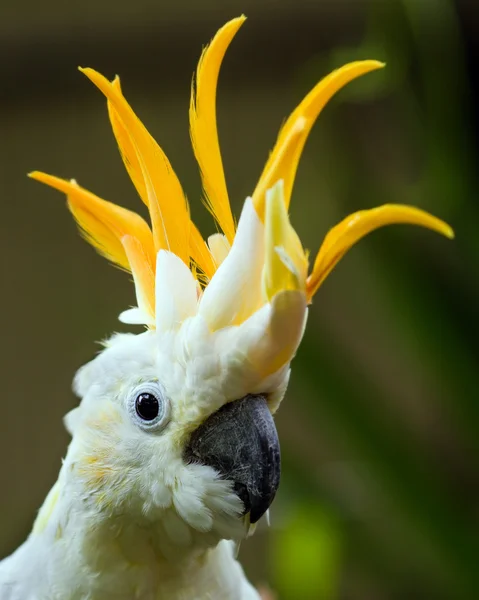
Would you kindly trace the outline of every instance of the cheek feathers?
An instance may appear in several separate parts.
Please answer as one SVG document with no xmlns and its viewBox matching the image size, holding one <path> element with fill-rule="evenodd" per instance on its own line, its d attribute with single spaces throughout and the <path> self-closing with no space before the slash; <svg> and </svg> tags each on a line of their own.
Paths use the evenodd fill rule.
<svg viewBox="0 0 479 600">
<path fill-rule="evenodd" d="M 120 412 L 113 406 L 109 406 L 108 409 L 100 409 L 97 413 L 87 416 L 81 426 L 79 433 L 81 449 L 72 469 L 82 481 L 86 491 L 92 493 L 98 504 L 102 507 L 109 507 L 116 503 L 122 491 L 126 487 L 129 471 L 122 455 L 122 418 Z"/>
</svg>

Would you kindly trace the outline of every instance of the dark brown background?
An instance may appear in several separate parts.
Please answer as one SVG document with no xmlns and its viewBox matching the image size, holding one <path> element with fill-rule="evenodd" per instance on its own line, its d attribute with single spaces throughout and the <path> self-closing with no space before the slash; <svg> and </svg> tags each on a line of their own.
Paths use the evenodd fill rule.
<svg viewBox="0 0 479 600">
<path fill-rule="evenodd" d="M 284 117 L 319 78 L 344 62 L 361 58 L 386 59 L 388 70 L 351 85 L 325 111 L 306 148 L 292 202 L 292 219 L 306 246 L 315 253 L 326 231 L 349 212 L 392 201 L 416 204 L 450 221 L 458 233 L 454 244 L 428 232 L 404 228 L 384 230 L 367 239 L 344 260 L 319 293 L 312 309 L 307 336 L 294 364 L 292 385 L 277 420 L 284 456 L 283 484 L 273 511 L 273 528 L 243 545 L 241 558 L 254 582 L 269 581 L 281 598 L 472 598 L 477 581 L 477 445 L 478 221 L 476 167 L 475 71 L 479 12 L 477 4 L 444 0 L 412 1 L 203 0 L 42 2 L 2 0 L 0 12 L 0 254 L 2 258 L 0 472 L 0 556 L 11 552 L 27 535 L 36 512 L 56 476 L 68 441 L 61 418 L 77 402 L 70 391 L 74 371 L 98 350 L 94 342 L 123 327 L 115 317 L 133 301 L 133 289 L 126 275 L 111 267 L 80 239 L 61 195 L 25 178 L 34 168 L 77 180 L 99 195 L 140 211 L 143 207 L 125 173 L 110 130 L 103 98 L 75 67 L 92 66 L 110 77 L 120 73 L 125 94 L 167 153 L 188 194 L 194 218 L 206 236 L 215 229 L 200 201 L 200 182 L 189 144 L 187 116 L 191 76 L 203 46 L 226 20 L 243 12 L 249 17 L 227 54 L 220 78 L 218 105 L 220 135 L 229 189 L 236 214 L 252 190 Z"/>
</svg>

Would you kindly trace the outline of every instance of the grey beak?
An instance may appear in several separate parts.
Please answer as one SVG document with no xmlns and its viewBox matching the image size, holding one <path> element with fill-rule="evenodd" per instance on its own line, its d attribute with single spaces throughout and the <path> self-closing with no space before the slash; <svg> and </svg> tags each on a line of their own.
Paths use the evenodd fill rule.
<svg viewBox="0 0 479 600">
<path fill-rule="evenodd" d="M 256 523 L 268 509 L 274 498 L 280 482 L 280 447 L 275 425 L 264 396 L 255 396 L 249 395 L 241 399 L 228 403 L 213 414 L 198 428 L 194 431 L 185 450 L 184 459 L 190 462 L 198 462 L 212 467 L 218 471 L 223 478 L 234 482 L 234 489 L 244 504 L 245 514 L 250 511 L 250 523 Z"/>
</svg>

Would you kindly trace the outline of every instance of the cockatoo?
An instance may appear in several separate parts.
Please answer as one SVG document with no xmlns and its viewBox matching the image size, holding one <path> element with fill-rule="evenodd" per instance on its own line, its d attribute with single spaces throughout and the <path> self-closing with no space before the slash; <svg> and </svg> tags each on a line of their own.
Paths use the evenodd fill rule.
<svg viewBox="0 0 479 600">
<path fill-rule="evenodd" d="M 78 184 L 36 171 L 29 176 L 66 194 L 67 203 L 85 238 L 107 259 L 133 275 L 137 305 L 119 314 L 121 322 L 146 327 L 140 334 L 116 334 L 105 342 L 101 353 L 77 372 L 73 389 L 82 401 L 65 417 L 65 425 L 72 437 L 58 477 L 40 510 L 27 541 L 0 563 L 0 600 L 250 600 L 259 598 L 236 559 L 235 546 L 251 532 L 273 502 L 280 480 L 280 449 L 273 418 L 286 392 L 291 364 L 305 330 L 308 308 L 317 289 L 348 249 L 366 234 L 383 225 L 406 222 L 430 228 L 450 238 L 454 235 L 449 225 L 417 208 L 393 204 L 355 213 L 328 232 L 310 271 L 308 256 L 289 220 L 288 209 L 298 162 L 309 133 L 321 109 L 335 93 L 354 78 L 384 66 L 373 60 L 350 63 L 321 80 L 287 118 L 251 197 L 246 198 L 236 227 L 229 203 L 216 127 L 216 88 L 221 63 L 228 46 L 245 19 L 242 15 L 223 26 L 204 50 L 194 79 L 189 114 L 192 144 L 201 172 L 205 201 L 222 233 L 211 234 L 206 243 L 192 221 L 184 194 L 170 162 L 124 98 L 118 76 L 111 82 L 91 68 L 79 69 L 106 97 L 110 121 L 125 165 L 140 197 L 148 208 L 151 226 L 137 214 L 101 199 Z"/>
</svg>

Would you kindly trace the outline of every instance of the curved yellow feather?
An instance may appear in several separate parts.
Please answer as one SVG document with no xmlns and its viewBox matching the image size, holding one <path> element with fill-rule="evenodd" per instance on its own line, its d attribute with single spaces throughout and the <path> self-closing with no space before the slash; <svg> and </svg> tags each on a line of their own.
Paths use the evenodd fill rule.
<svg viewBox="0 0 479 600">
<path fill-rule="evenodd" d="M 384 63 L 371 60 L 350 63 L 334 71 L 316 85 L 290 115 L 280 132 L 276 143 L 266 164 L 253 194 L 254 205 L 261 220 L 264 220 L 265 200 L 266 191 L 274 185 L 281 178 L 284 182 L 284 195 L 286 204 L 288 208 L 298 164 L 303 148 L 311 129 L 320 113 L 329 100 L 342 88 L 348 83 L 358 77 L 369 72 L 383 67 Z"/>
<path fill-rule="evenodd" d="M 270 301 L 279 292 L 287 290 L 305 290 L 308 262 L 300 240 L 297 234 L 290 223 L 284 200 L 284 185 L 281 179 L 266 193 L 265 222 L 265 262 L 263 272 L 263 288 L 266 298 Z"/>
<path fill-rule="evenodd" d="M 130 235 L 126 235 L 121 238 L 121 242 L 127 256 L 131 269 L 134 281 L 138 306 L 143 312 L 154 319 L 155 313 L 155 270 L 149 258 L 145 253 L 144 248 L 137 238 Z"/>
<path fill-rule="evenodd" d="M 123 96 L 119 78 L 111 82 L 93 69 L 80 69 L 106 96 L 111 124 L 124 164 L 142 200 L 149 209 L 153 232 L 139 215 L 99 198 L 76 183 L 38 172 L 31 173 L 30 177 L 66 193 L 69 208 L 87 240 L 103 255 L 117 265 L 133 273 L 139 309 L 153 322 L 155 310 L 155 276 L 157 251 L 163 249 L 173 252 L 192 270 L 195 276 L 209 282 L 223 258 L 227 256 L 235 235 L 235 225 L 230 206 L 218 138 L 216 118 L 216 95 L 219 72 L 226 50 L 246 18 L 242 15 L 223 26 L 202 53 L 192 87 L 189 113 L 192 144 L 201 172 L 206 204 L 225 235 L 210 236 L 211 251 L 191 220 L 188 205 L 179 181 L 165 155 Z M 301 317 L 306 294 L 308 302 L 344 254 L 360 239 L 377 228 L 394 223 L 407 223 L 427 227 L 451 238 L 455 235 L 446 223 L 417 208 L 400 205 L 386 205 L 352 214 L 328 232 L 319 251 L 311 274 L 307 277 L 308 257 L 289 221 L 288 208 L 299 160 L 310 130 L 324 106 L 343 86 L 360 76 L 385 65 L 371 60 L 351 63 L 333 72 L 318 83 L 289 116 L 266 163 L 253 195 L 255 211 L 264 224 L 265 253 L 258 257 L 265 297 L 272 302 L 297 302 Z M 249 204 L 255 227 L 260 223 Z M 217 284 L 216 280 L 205 292 L 205 298 Z"/>
<path fill-rule="evenodd" d="M 126 270 L 131 272 L 131 267 L 121 239 L 126 235 L 136 238 L 143 249 L 143 253 L 148 263 L 154 265 L 155 252 L 151 230 L 148 225 L 140 216 L 133 212 L 102 199 L 81 187 L 75 181 L 68 181 L 40 172 L 36 171 L 29 174 L 30 177 L 62 192 L 67 195 L 68 206 L 78 224 L 83 235 L 95 248 L 101 254 L 117 265 Z"/>
<path fill-rule="evenodd" d="M 190 255 L 194 262 L 202 269 L 208 280 L 212 278 L 217 268 L 212 255 L 206 243 L 201 234 L 192 221 L 191 223 L 189 247 L 190 249 Z"/>
<path fill-rule="evenodd" d="M 137 155 L 134 144 L 131 139 L 128 131 L 121 120 L 111 101 L 107 99 L 107 104 L 110 121 L 112 128 L 122 159 L 130 177 L 142 201 L 148 206 L 148 197 L 140 162 Z M 120 78 L 116 76 L 111 85 L 121 94 L 121 89 Z"/>
<path fill-rule="evenodd" d="M 204 50 L 201 56 L 192 86 L 189 112 L 190 126 L 190 133 L 195 156 L 200 168 L 206 204 L 208 208 L 231 244 L 235 234 L 235 227 L 228 196 L 218 138 L 216 118 L 216 94 L 218 77 L 221 64 L 228 46 L 247 17 L 243 15 L 226 23 L 217 33 L 211 42 Z"/>
<path fill-rule="evenodd" d="M 123 161 L 133 183 L 141 199 L 148 207 L 148 198 L 147 191 L 142 174 L 141 166 L 133 143 L 128 132 L 115 109 L 110 100 L 108 100 L 108 110 L 111 124 Z M 216 269 L 214 262 L 204 240 L 193 222 L 190 219 L 190 228 L 189 255 L 201 268 L 209 279 L 212 277 Z M 121 94 L 121 88 L 120 79 L 117 75 L 111 85 L 116 88 Z M 151 143 L 156 143 L 153 139 Z"/>
<path fill-rule="evenodd" d="M 123 144 L 122 151 L 126 157 L 131 152 L 135 160 L 129 160 L 131 169 L 136 171 L 134 181 L 143 181 L 147 203 L 151 218 L 156 251 L 166 249 L 174 253 L 189 265 L 189 228 L 190 219 L 187 202 L 179 181 L 163 151 L 153 139 L 124 97 L 118 84 L 111 83 L 104 76 L 89 67 L 78 69 L 83 73 L 99 88 L 109 101 L 116 112 L 117 122 L 123 126 L 117 129 L 119 144 Z M 139 167 L 141 174 L 137 173 Z"/>
<path fill-rule="evenodd" d="M 343 256 L 352 246 L 369 233 L 383 226 L 394 224 L 412 224 L 431 229 L 451 239 L 454 237 L 454 232 L 448 224 L 423 210 L 411 206 L 388 204 L 373 209 L 360 211 L 350 215 L 329 231 L 325 238 L 316 258 L 312 272 L 307 281 L 307 293 L 308 299 L 312 298 L 322 283 Z"/>
</svg>

